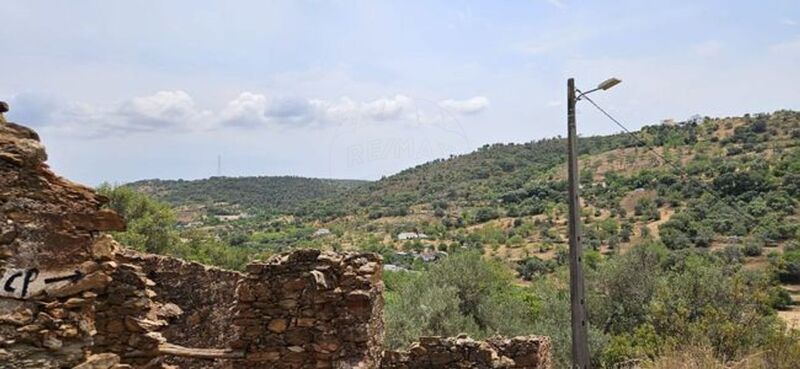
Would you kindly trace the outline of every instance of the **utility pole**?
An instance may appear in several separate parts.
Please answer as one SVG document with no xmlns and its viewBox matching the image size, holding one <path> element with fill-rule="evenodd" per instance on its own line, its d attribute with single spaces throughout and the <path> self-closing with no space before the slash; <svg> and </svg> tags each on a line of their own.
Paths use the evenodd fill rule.
<svg viewBox="0 0 800 369">
<path fill-rule="evenodd" d="M 568 82 L 568 102 L 567 106 L 568 122 L 568 170 L 569 192 L 569 255 L 572 341 L 572 369 L 590 369 L 590 364 L 587 335 L 588 327 L 586 316 L 584 278 L 582 266 L 582 257 L 583 253 L 581 241 L 581 210 L 579 198 L 579 190 L 576 123 L 576 114 L 575 109 L 577 100 L 574 79 L 570 78 Z"/>
</svg>

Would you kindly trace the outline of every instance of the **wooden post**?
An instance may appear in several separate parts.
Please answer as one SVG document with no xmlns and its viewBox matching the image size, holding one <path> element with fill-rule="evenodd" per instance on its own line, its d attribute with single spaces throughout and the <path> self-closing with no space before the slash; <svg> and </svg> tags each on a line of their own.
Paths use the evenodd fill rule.
<svg viewBox="0 0 800 369">
<path fill-rule="evenodd" d="M 569 256 L 572 338 L 572 357 L 574 369 L 590 369 L 590 364 L 587 335 L 588 330 L 586 317 L 584 279 L 582 265 L 581 222 L 581 210 L 579 198 L 578 160 L 575 107 L 576 103 L 576 93 L 574 79 L 570 78 L 568 82 L 568 138 L 567 142 L 568 148 L 569 213 Z"/>
</svg>

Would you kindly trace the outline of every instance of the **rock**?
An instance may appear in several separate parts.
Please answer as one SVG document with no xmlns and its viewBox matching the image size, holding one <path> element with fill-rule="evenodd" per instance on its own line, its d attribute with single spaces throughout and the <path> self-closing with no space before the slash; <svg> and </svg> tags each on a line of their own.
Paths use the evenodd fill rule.
<svg viewBox="0 0 800 369">
<path fill-rule="evenodd" d="M 88 290 L 99 290 L 104 288 L 111 283 L 112 278 L 103 272 L 96 272 L 86 276 L 74 283 L 70 283 L 52 291 L 46 291 L 47 295 L 54 297 L 63 297 L 75 295 Z"/>
<path fill-rule="evenodd" d="M 69 309 L 77 308 L 83 306 L 86 302 L 86 300 L 81 298 L 69 298 L 64 304 L 64 308 Z"/>
<path fill-rule="evenodd" d="M 248 353 L 246 359 L 249 361 L 275 361 L 279 360 L 281 355 L 279 351 L 267 351 L 263 352 Z"/>
<path fill-rule="evenodd" d="M 126 226 L 124 221 L 115 211 L 108 209 L 101 209 L 96 212 L 87 214 L 83 213 L 75 213 L 69 215 L 69 219 L 76 227 L 87 230 L 98 231 L 126 231 Z"/>
<path fill-rule="evenodd" d="M 33 320 L 33 312 L 29 309 L 22 309 L 8 314 L 0 315 L 0 323 L 14 325 L 19 326 L 23 326 L 32 322 Z"/>
<path fill-rule="evenodd" d="M 169 318 L 175 318 L 180 316 L 183 314 L 183 310 L 177 305 L 173 303 L 168 303 L 164 304 L 158 304 L 158 310 L 157 315 L 162 317 Z"/>
<path fill-rule="evenodd" d="M 79 365 L 74 367 L 73 369 L 111 369 L 120 362 L 120 358 L 118 355 L 111 353 L 103 353 L 99 354 L 95 354 L 88 357 L 85 362 Z"/>
<path fill-rule="evenodd" d="M 276 333 L 280 333 L 285 332 L 288 326 L 288 322 L 284 319 L 272 319 L 268 324 L 267 328 L 271 331 Z"/>
<path fill-rule="evenodd" d="M 63 342 L 58 338 L 54 332 L 48 332 L 43 336 L 42 345 L 43 346 L 51 350 L 58 350 L 63 346 Z"/>
<path fill-rule="evenodd" d="M 318 270 L 314 270 L 309 273 L 313 276 L 317 289 L 327 289 L 328 285 L 324 274 Z"/>
<path fill-rule="evenodd" d="M 291 346 L 287 347 L 288 350 L 295 353 L 300 353 L 305 351 L 302 347 L 298 346 Z"/>
<path fill-rule="evenodd" d="M 316 319 L 312 318 L 301 318 L 297 319 L 296 324 L 299 327 L 312 327 L 316 321 Z"/>
<path fill-rule="evenodd" d="M 91 247 L 91 252 L 94 259 L 101 261 L 105 261 L 112 260 L 119 247 L 117 243 L 113 239 L 110 235 L 104 234 L 93 243 Z"/>
</svg>

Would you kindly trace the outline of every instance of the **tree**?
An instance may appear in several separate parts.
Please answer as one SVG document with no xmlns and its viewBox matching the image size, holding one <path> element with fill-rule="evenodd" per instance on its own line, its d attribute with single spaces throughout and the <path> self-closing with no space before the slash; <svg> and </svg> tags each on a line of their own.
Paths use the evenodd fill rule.
<svg viewBox="0 0 800 369">
<path fill-rule="evenodd" d="M 126 220 L 127 228 L 126 232 L 115 232 L 114 237 L 125 246 L 142 251 L 157 253 L 162 253 L 178 241 L 175 228 L 176 218 L 174 211 L 166 203 L 160 202 L 137 192 L 127 187 L 115 187 L 108 184 L 104 184 L 97 188 L 98 192 L 109 198 L 108 206 L 114 210 Z"/>
<path fill-rule="evenodd" d="M 483 207 L 478 209 L 475 212 L 473 216 L 473 223 L 483 223 L 490 220 L 498 218 L 499 214 L 495 208 Z"/>
<path fill-rule="evenodd" d="M 512 277 L 503 265 L 483 260 L 478 252 L 458 252 L 432 265 L 429 271 L 409 276 L 396 277 L 398 273 L 385 272 L 387 289 L 386 302 L 387 342 L 390 347 L 399 347 L 416 339 L 420 335 L 454 335 L 460 333 L 467 333 L 477 338 L 485 337 L 494 334 L 517 335 L 529 332 L 533 317 L 528 294 L 512 284 Z"/>
</svg>

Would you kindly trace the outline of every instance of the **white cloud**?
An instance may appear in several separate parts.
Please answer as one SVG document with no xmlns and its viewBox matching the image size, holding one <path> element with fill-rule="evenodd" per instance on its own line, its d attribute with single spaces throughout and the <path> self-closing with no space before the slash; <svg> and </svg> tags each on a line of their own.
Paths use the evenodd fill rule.
<svg viewBox="0 0 800 369">
<path fill-rule="evenodd" d="M 787 26 L 795 26 L 799 23 L 793 19 L 785 18 L 781 20 L 781 23 Z"/>
<path fill-rule="evenodd" d="M 264 124 L 267 122 L 265 114 L 267 105 L 267 100 L 266 96 L 249 92 L 243 92 L 236 98 L 228 103 L 220 112 L 219 117 L 221 123 L 227 125 L 250 126 L 256 126 Z"/>
<path fill-rule="evenodd" d="M 210 111 L 199 108 L 189 94 L 183 91 L 160 91 L 150 96 L 136 97 L 110 106 L 101 106 L 78 102 L 63 103 L 48 95 L 32 93 L 19 94 L 12 99 L 12 112 L 11 117 L 21 123 L 44 127 L 59 132 L 83 136 L 89 136 L 170 130 L 180 131 L 206 129 L 212 123 Z"/>
<path fill-rule="evenodd" d="M 408 97 L 403 95 L 397 95 L 392 98 L 383 98 L 368 102 L 362 105 L 363 113 L 369 118 L 380 121 L 386 120 L 397 119 L 404 113 L 410 111 L 413 106 L 412 100 Z"/>
<path fill-rule="evenodd" d="M 151 96 L 137 97 L 123 103 L 110 114 L 120 116 L 120 128 L 136 131 L 151 131 L 174 128 L 181 129 L 188 129 L 203 128 L 205 119 L 212 113 L 208 111 L 199 109 L 190 95 L 184 91 L 177 90 L 173 91 L 160 91 Z"/>
<path fill-rule="evenodd" d="M 449 99 L 441 101 L 439 104 L 442 108 L 461 114 L 469 115 L 476 114 L 486 109 L 489 105 L 489 99 L 483 96 L 476 96 L 465 100 L 459 100 Z"/>
<path fill-rule="evenodd" d="M 43 126 L 53 131 L 72 135 L 85 136 L 121 135 L 129 133 L 163 131 L 181 132 L 238 127 L 256 128 L 283 126 L 300 126 L 312 124 L 331 124 L 370 123 L 399 121 L 412 122 L 416 124 L 436 122 L 442 114 L 421 111 L 417 100 L 402 94 L 363 101 L 359 101 L 346 97 L 333 100 L 292 97 L 274 97 L 252 92 L 243 92 L 217 110 L 202 109 L 187 92 L 179 90 L 157 92 L 152 95 L 134 98 L 107 106 L 82 103 L 59 103 L 49 96 L 33 94 L 20 95 L 12 101 L 16 115 L 12 116 L 22 123 Z M 488 99 L 482 95 L 464 100 L 445 99 L 437 103 L 421 102 L 451 113 L 469 115 L 478 113 L 488 106 Z"/>
</svg>

